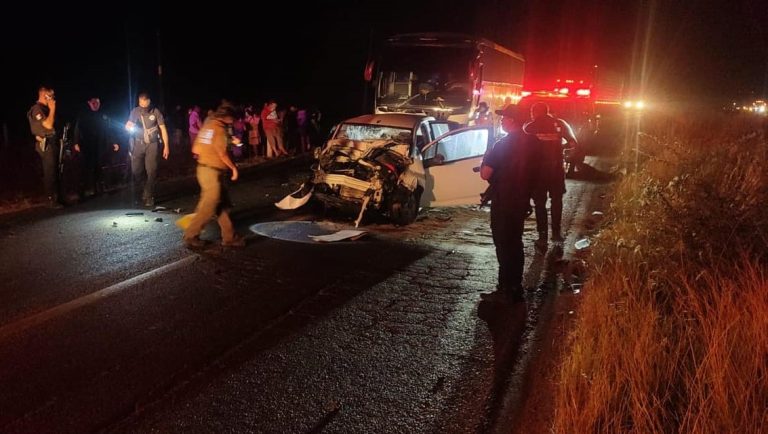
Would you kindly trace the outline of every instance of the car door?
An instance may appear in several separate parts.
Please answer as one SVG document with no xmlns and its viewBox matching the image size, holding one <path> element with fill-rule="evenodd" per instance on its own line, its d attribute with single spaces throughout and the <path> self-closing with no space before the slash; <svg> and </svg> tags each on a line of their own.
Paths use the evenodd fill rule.
<svg viewBox="0 0 768 434">
<path fill-rule="evenodd" d="M 493 136 L 491 126 L 476 126 L 458 129 L 444 134 L 422 148 L 422 156 L 425 168 L 425 187 L 421 199 L 421 205 L 431 207 L 479 204 L 481 193 L 485 191 L 488 184 L 480 178 L 479 169 L 483 158 L 491 143 Z"/>
</svg>

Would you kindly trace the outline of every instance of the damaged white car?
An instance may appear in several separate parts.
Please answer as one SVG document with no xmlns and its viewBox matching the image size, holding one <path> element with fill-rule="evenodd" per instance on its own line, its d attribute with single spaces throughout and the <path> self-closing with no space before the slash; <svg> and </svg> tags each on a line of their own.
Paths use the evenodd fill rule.
<svg viewBox="0 0 768 434">
<path fill-rule="evenodd" d="M 347 120 L 337 126 L 331 138 L 324 147 L 316 152 L 317 161 L 313 167 L 311 186 L 313 197 L 327 206 L 357 213 L 357 226 L 366 211 L 375 210 L 387 216 L 396 225 L 405 225 L 414 221 L 421 207 L 477 204 L 487 185 L 478 174 L 481 161 L 492 140 L 492 127 L 470 127 L 451 130 L 450 124 L 421 114 L 389 114 L 365 115 Z M 297 199 L 296 203 L 303 204 L 306 200 Z"/>
</svg>

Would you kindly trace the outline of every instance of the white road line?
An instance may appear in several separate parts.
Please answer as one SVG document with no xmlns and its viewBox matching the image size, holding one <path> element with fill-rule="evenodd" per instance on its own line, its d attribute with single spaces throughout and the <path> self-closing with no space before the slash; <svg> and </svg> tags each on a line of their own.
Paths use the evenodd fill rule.
<svg viewBox="0 0 768 434">
<path fill-rule="evenodd" d="M 171 263 L 146 272 L 110 286 L 54 307 L 44 311 L 0 327 L 0 341 L 12 335 L 19 333 L 84 306 L 92 304 L 114 295 L 139 283 L 163 274 L 191 263 L 198 259 L 200 255 L 192 255 Z"/>
</svg>

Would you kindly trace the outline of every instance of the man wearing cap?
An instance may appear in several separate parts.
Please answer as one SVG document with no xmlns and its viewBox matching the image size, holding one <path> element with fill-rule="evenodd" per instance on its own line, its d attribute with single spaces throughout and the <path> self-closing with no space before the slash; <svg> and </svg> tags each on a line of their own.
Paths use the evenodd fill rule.
<svg viewBox="0 0 768 434">
<path fill-rule="evenodd" d="M 486 155 L 481 166 L 481 178 L 494 184 L 491 199 L 491 228 L 499 266 L 499 275 L 498 290 L 495 294 L 510 302 L 524 302 L 522 281 L 524 266 L 523 234 L 524 224 L 530 205 L 532 157 L 530 142 L 521 130 L 521 120 L 516 106 L 508 106 L 501 110 L 497 110 L 496 114 L 502 116 L 501 125 L 507 135 L 496 143 Z"/>
<path fill-rule="evenodd" d="M 137 193 L 146 171 L 146 181 L 144 185 L 142 196 L 144 206 L 150 207 L 154 206 L 154 188 L 158 163 L 158 155 L 161 138 L 163 146 L 162 157 L 167 160 L 169 156 L 169 139 L 163 115 L 156 107 L 150 107 L 151 101 L 148 93 L 139 93 L 138 98 L 139 106 L 133 109 L 126 124 L 126 128 L 132 136 L 131 163 L 134 186 Z"/>
<path fill-rule="evenodd" d="M 225 179 L 227 169 L 231 170 L 231 181 L 236 181 L 238 177 L 238 169 L 227 154 L 227 146 L 229 139 L 234 144 L 239 144 L 239 138 L 228 136 L 227 129 L 234 121 L 235 117 L 235 109 L 228 105 L 221 105 L 213 115 L 207 118 L 199 132 L 193 145 L 193 153 L 198 155 L 196 176 L 201 189 L 201 195 L 193 217 L 183 236 L 183 241 L 188 248 L 196 248 L 203 247 L 206 243 L 198 237 L 203 228 L 211 219 L 214 215 L 218 215 L 218 223 L 220 227 L 223 246 L 241 247 L 245 245 L 244 240 L 235 234 L 233 226 L 229 216 L 230 202 Z"/>
<path fill-rule="evenodd" d="M 563 200 L 563 196 L 566 191 L 563 161 L 563 152 L 564 146 L 571 147 L 576 145 L 576 140 L 571 128 L 563 121 L 554 117 L 550 114 L 548 105 L 539 101 L 531 106 L 531 116 L 532 120 L 523 126 L 523 132 L 532 138 L 536 154 L 537 167 L 535 171 L 536 177 L 534 184 L 533 195 L 537 226 L 539 237 L 537 244 L 547 246 L 548 220 L 546 205 L 548 194 L 551 201 L 551 214 L 552 242 L 563 242 L 561 227 Z"/>
<path fill-rule="evenodd" d="M 60 148 L 54 127 L 56 112 L 56 103 L 54 89 L 42 86 L 38 90 L 38 101 L 26 112 L 31 132 L 35 139 L 35 148 L 42 161 L 44 184 L 45 192 L 48 198 L 48 205 L 52 208 L 60 208 L 63 204 L 63 195 L 61 191 L 58 169 Z"/>
</svg>

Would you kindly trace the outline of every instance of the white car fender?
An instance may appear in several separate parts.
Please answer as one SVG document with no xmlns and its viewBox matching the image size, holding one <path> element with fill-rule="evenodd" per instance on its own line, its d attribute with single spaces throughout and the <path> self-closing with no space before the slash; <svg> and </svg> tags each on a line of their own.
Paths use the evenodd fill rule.
<svg viewBox="0 0 768 434">
<path fill-rule="evenodd" d="M 422 160 L 418 157 L 413 159 L 413 163 L 409 165 L 400 177 L 399 182 L 411 191 L 415 190 L 417 186 L 425 187 L 426 175 Z"/>
</svg>

